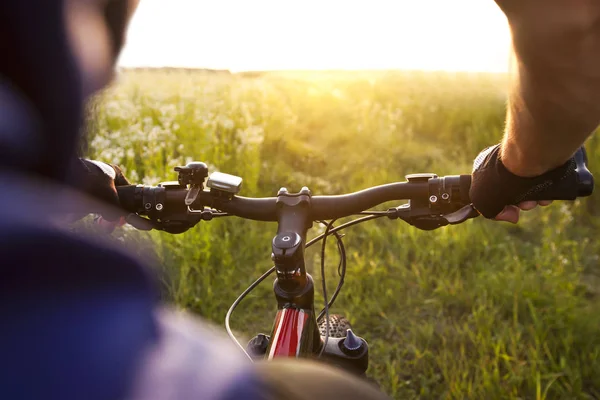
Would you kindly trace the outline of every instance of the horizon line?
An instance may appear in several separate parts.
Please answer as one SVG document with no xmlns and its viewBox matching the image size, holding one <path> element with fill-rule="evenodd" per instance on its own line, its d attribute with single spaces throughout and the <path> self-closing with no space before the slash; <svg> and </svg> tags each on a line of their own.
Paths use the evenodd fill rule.
<svg viewBox="0 0 600 400">
<path fill-rule="evenodd" d="M 407 68 L 334 68 L 312 69 L 266 69 L 260 70 L 256 69 L 242 70 L 236 70 L 215 68 L 203 67 L 167 66 L 128 66 L 118 65 L 117 70 L 171 70 L 194 71 L 214 72 L 234 74 L 255 73 L 279 73 L 302 72 L 392 72 L 423 72 L 465 73 L 488 74 L 494 74 L 505 75 L 509 73 L 508 71 L 478 70 L 454 69 L 429 69 Z"/>
</svg>

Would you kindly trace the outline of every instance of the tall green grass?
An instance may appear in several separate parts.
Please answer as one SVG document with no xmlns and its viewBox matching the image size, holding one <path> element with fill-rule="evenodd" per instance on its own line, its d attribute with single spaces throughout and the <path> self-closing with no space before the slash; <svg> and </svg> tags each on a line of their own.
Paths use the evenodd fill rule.
<svg viewBox="0 0 600 400">
<path fill-rule="evenodd" d="M 370 373 L 396 399 L 600 399 L 600 295 L 598 195 L 588 199 L 555 203 L 549 207 L 528 212 L 516 227 L 481 219 L 427 233 L 386 218 L 348 229 L 344 239 L 348 252 L 347 282 L 332 312 L 344 314 L 371 346 Z M 125 72 L 116 87 L 103 94 L 95 106 L 95 117 L 90 123 L 90 157 L 122 165 L 131 180 L 152 184 L 176 178 L 172 167 L 194 160 L 207 162 L 211 168 L 244 177 L 242 196 L 273 196 L 281 185 L 295 191 L 306 185 L 316 194 L 336 194 L 403 179 L 406 173 L 434 172 L 440 175 L 469 173 L 472 159 L 484 147 L 501 140 L 507 82 L 498 75 L 389 72 L 273 73 L 248 76 L 181 72 Z M 277 226 L 231 218 L 202 223 L 181 236 L 152 232 L 152 246 L 138 250 L 158 254 L 168 300 L 221 325 L 227 309 L 240 292 L 270 266 L 270 243 Z M 264 284 L 251 294 L 233 318 L 234 329 L 247 337 L 270 330 L 276 304 L 269 284 Z M 337 278 L 337 252 L 330 242 L 327 278 L 332 292 Z M 313 247 L 307 251 L 308 268 L 319 286 L 319 251 Z M 595 137 L 588 142 L 592 171 L 600 171 L 600 143 Z M 137 238 L 139 234 L 126 230 L 115 234 Z"/>
</svg>

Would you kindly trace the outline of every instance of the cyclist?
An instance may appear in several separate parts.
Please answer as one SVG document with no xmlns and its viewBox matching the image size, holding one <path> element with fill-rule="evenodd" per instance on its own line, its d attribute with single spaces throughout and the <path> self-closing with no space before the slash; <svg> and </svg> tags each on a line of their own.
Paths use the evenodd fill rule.
<svg viewBox="0 0 600 400">
<path fill-rule="evenodd" d="M 377 398 L 383 395 L 333 369 L 306 362 L 247 363 L 228 342 L 204 324 L 164 309 L 158 304 L 153 278 L 135 258 L 95 238 L 74 236 L 55 220 L 55 216 L 101 210 L 100 204 L 83 191 L 106 203 L 117 202 L 114 185 L 125 182 L 119 171 L 104 164 L 78 160 L 74 157 L 85 98 L 108 83 L 116 57 L 122 45 L 127 22 L 138 1 L 90 0 L 23 0 L 0 3 L 0 112 L 0 182 L 3 192 L 0 202 L 0 281 L 2 329 L 0 333 L 0 398 L 21 399 L 215 398 Z M 600 42 L 597 22 L 600 12 L 591 0 L 573 6 L 570 0 L 498 1 L 510 20 L 514 36 L 519 78 L 511 93 L 507 133 L 501 146 L 487 151 L 482 163 L 476 163 L 471 194 L 477 207 L 486 217 L 516 221 L 515 209 L 501 209 L 538 184 L 539 175 L 556 179 L 565 163 L 598 123 L 599 53 L 594 49 Z M 508 197 L 492 196 L 500 188 L 508 194 L 513 185 L 520 190 Z M 103 207 L 102 212 L 114 219 L 115 208 Z"/>
</svg>

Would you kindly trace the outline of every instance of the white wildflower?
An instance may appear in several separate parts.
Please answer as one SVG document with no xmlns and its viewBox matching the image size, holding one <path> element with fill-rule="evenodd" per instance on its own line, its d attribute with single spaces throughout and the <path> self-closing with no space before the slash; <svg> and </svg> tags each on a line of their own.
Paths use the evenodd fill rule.
<svg viewBox="0 0 600 400">
<path fill-rule="evenodd" d="M 156 185 L 161 182 L 161 178 L 154 176 L 146 176 L 142 179 L 142 183 L 145 185 L 155 186 Z"/>
</svg>

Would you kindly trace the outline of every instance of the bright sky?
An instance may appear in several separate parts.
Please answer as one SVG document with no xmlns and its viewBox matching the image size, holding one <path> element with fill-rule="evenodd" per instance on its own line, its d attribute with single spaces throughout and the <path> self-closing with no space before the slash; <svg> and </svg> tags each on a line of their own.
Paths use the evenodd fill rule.
<svg viewBox="0 0 600 400">
<path fill-rule="evenodd" d="M 409 69 L 487 71 L 507 71 L 510 37 L 505 17 L 492 0 L 223 0 L 142 0 L 130 26 L 128 40 L 119 62 L 120 66 L 189 67 L 241 70 L 318 69 Z"/>
</svg>

